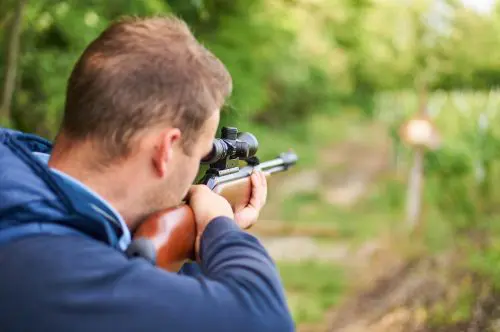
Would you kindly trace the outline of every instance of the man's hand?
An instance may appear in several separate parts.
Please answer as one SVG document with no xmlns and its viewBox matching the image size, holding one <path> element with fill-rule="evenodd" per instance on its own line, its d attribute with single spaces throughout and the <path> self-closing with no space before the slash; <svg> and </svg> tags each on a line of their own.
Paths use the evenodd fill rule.
<svg viewBox="0 0 500 332">
<path fill-rule="evenodd" d="M 260 211 L 266 202 L 267 196 L 267 181 L 265 176 L 262 172 L 254 171 L 251 176 L 252 192 L 249 202 L 247 204 L 236 207 L 234 212 L 226 199 L 210 190 L 206 185 L 193 185 L 190 190 L 187 196 L 188 203 L 193 210 L 196 222 L 197 234 L 195 249 L 197 257 L 198 257 L 201 236 L 207 225 L 214 219 L 221 216 L 224 216 L 235 220 L 241 229 L 248 229 L 257 221 Z"/>
<path fill-rule="evenodd" d="M 197 233 L 195 248 L 197 258 L 198 257 L 201 237 L 207 225 L 215 218 L 223 216 L 234 219 L 234 214 L 228 201 L 221 196 L 213 192 L 205 185 L 193 185 L 190 190 L 186 198 L 194 213 L 196 223 Z"/>
<path fill-rule="evenodd" d="M 246 205 L 239 206 L 235 207 L 234 216 L 237 223 L 242 229 L 247 229 L 251 227 L 257 220 L 261 210 L 264 205 L 265 205 L 267 197 L 267 180 L 263 172 L 258 171 L 254 171 L 251 176 L 252 188 L 252 192 L 250 200 Z"/>
</svg>

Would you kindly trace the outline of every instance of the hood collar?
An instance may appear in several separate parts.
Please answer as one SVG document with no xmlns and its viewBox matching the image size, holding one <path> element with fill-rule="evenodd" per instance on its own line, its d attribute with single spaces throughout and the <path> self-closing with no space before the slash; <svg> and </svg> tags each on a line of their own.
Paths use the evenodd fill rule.
<svg viewBox="0 0 500 332">
<path fill-rule="evenodd" d="M 18 211 L 11 215 L 17 221 L 34 219 L 42 217 L 59 219 L 62 214 L 65 219 L 78 219 L 78 223 L 72 221 L 74 227 L 82 229 L 91 234 L 106 234 L 104 240 L 113 246 L 123 250 L 127 248 L 131 241 L 131 234 L 121 215 L 107 202 L 95 192 L 76 179 L 58 170 L 49 168 L 47 163 L 51 152 L 52 146 L 50 142 L 38 136 L 8 129 L 0 128 L 0 148 L 4 147 L 0 154 L 0 169 L 0 177 L 5 177 L 6 195 L 16 194 L 20 196 L 10 199 L 13 206 L 19 206 Z M 22 182 L 17 179 L 23 178 Z"/>
</svg>

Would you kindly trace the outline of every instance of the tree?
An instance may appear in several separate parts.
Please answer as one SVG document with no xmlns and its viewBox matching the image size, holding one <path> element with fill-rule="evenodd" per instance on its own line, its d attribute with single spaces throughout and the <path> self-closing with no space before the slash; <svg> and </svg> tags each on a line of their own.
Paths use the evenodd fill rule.
<svg viewBox="0 0 500 332">
<path fill-rule="evenodd" d="M 11 123 L 11 105 L 16 83 L 16 74 L 17 74 L 20 43 L 22 26 L 23 11 L 27 0 L 18 0 L 15 11 L 12 17 L 12 21 L 8 41 L 5 70 L 5 75 L 0 108 L 0 123 L 2 122 Z"/>
</svg>

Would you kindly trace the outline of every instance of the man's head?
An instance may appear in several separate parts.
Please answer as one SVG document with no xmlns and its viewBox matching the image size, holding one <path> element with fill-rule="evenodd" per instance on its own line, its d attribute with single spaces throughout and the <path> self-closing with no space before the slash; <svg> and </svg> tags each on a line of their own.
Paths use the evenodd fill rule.
<svg viewBox="0 0 500 332">
<path fill-rule="evenodd" d="M 66 164 L 78 154 L 82 160 L 77 166 L 87 168 L 73 172 L 83 174 L 122 170 L 129 172 L 130 182 L 137 185 L 136 192 L 140 194 L 135 207 L 130 209 L 143 216 L 176 204 L 180 202 L 196 176 L 201 158 L 209 152 L 219 121 L 219 111 L 232 90 L 231 77 L 222 63 L 197 41 L 183 22 L 173 17 L 157 18 L 133 18 L 123 19 L 111 25 L 87 47 L 75 66 L 68 81 L 65 110 L 61 128 L 54 145 L 54 151 L 51 160 L 54 166 Z M 123 179 L 108 178 L 110 188 Z M 118 197 L 121 193 L 107 193 L 107 198 Z"/>
</svg>

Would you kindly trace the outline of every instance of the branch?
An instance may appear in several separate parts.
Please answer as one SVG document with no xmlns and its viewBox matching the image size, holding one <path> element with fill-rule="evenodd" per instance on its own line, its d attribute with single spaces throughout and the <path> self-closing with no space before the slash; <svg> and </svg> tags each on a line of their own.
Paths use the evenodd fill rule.
<svg viewBox="0 0 500 332">
<path fill-rule="evenodd" d="M 7 51 L 5 78 L 2 94 L 2 98 L 0 106 L 0 120 L 5 120 L 9 123 L 11 116 L 11 104 L 15 88 L 16 76 L 19 54 L 19 49 L 22 26 L 22 17 L 24 7 L 27 0 L 18 0 L 13 22 L 10 33 Z"/>
</svg>

